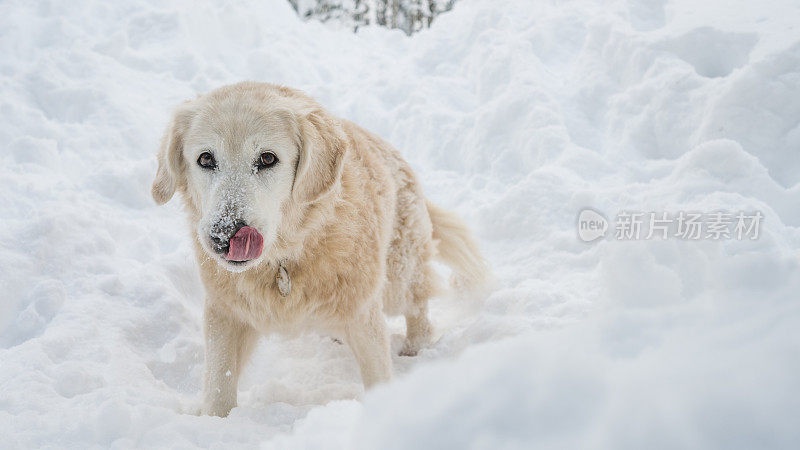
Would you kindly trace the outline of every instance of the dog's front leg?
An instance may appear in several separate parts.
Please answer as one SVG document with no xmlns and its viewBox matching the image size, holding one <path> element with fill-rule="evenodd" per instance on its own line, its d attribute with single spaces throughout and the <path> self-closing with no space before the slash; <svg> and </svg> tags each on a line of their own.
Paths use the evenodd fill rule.
<svg viewBox="0 0 800 450">
<path fill-rule="evenodd" d="M 228 415 L 231 409 L 237 405 L 237 397 L 238 379 L 245 363 L 256 343 L 258 334 L 251 326 L 238 320 L 224 308 L 214 304 L 211 300 L 207 300 L 205 310 L 205 368 L 203 414 L 224 417 Z"/>
<path fill-rule="evenodd" d="M 390 380 L 392 371 L 389 339 L 385 319 L 378 302 L 374 302 L 367 311 L 349 321 L 345 327 L 345 338 L 359 365 L 364 386 L 368 388 L 378 383 Z"/>
</svg>

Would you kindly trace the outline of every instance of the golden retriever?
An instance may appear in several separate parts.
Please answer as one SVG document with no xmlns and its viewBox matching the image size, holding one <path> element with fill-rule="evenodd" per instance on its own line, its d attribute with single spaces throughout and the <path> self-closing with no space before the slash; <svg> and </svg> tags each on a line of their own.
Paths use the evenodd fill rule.
<svg viewBox="0 0 800 450">
<path fill-rule="evenodd" d="M 430 262 L 437 257 L 453 269 L 455 281 L 477 287 L 486 277 L 486 266 L 468 229 L 458 217 L 426 201 L 416 176 L 397 151 L 380 138 L 350 122 L 334 117 L 308 96 L 295 89 L 264 83 L 245 82 L 226 86 L 181 104 L 175 111 L 158 151 L 158 168 L 151 194 L 161 205 L 180 192 L 187 211 L 198 265 L 206 293 L 204 318 L 206 344 L 203 413 L 225 417 L 236 404 L 238 378 L 259 334 L 317 332 L 339 338 L 349 346 L 357 360 L 365 388 L 390 379 L 392 373 L 389 340 L 384 314 L 405 316 L 407 330 L 402 355 L 414 355 L 432 339 L 427 303 L 440 284 Z"/>
</svg>

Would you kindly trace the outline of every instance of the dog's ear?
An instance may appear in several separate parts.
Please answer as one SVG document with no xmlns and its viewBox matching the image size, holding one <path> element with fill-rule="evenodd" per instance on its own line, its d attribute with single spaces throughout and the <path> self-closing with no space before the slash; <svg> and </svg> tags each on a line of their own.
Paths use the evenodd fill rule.
<svg viewBox="0 0 800 450">
<path fill-rule="evenodd" d="M 184 164 L 182 154 L 184 136 L 195 113 L 194 101 L 186 101 L 177 107 L 169 124 L 162 138 L 158 155 L 158 169 L 152 185 L 151 193 L 155 201 L 160 205 L 165 203 L 172 198 L 176 190 L 184 182 Z"/>
<path fill-rule="evenodd" d="M 329 193 L 338 182 L 341 177 L 346 146 L 346 139 L 340 123 L 321 110 L 317 110 L 301 116 L 298 120 L 299 144 L 299 154 L 292 192 L 295 199 L 301 203 L 308 203 L 316 201 Z"/>
</svg>

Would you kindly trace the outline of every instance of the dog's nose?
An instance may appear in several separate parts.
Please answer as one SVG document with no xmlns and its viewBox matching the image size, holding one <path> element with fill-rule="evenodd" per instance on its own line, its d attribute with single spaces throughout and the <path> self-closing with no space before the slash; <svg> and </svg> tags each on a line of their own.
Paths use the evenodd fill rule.
<svg viewBox="0 0 800 450">
<path fill-rule="evenodd" d="M 229 241 L 224 241 L 215 235 L 211 235 L 211 246 L 214 251 L 219 254 L 226 254 L 229 248 Z"/>
<path fill-rule="evenodd" d="M 243 227 L 247 226 L 246 222 L 239 220 L 232 223 L 228 221 L 222 221 L 212 225 L 209 235 L 210 235 L 211 245 L 214 251 L 219 254 L 224 254 L 228 252 L 230 239 Z"/>
</svg>

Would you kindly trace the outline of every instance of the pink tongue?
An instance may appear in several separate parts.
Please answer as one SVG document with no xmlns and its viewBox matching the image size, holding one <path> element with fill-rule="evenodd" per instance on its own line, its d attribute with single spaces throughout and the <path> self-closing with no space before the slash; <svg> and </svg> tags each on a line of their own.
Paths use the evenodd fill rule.
<svg viewBox="0 0 800 450">
<path fill-rule="evenodd" d="M 236 234 L 230 239 L 228 252 L 225 256 L 226 259 L 232 261 L 245 261 L 257 258 L 261 253 L 263 249 L 263 238 L 255 228 L 245 226 L 238 230 Z"/>
</svg>

